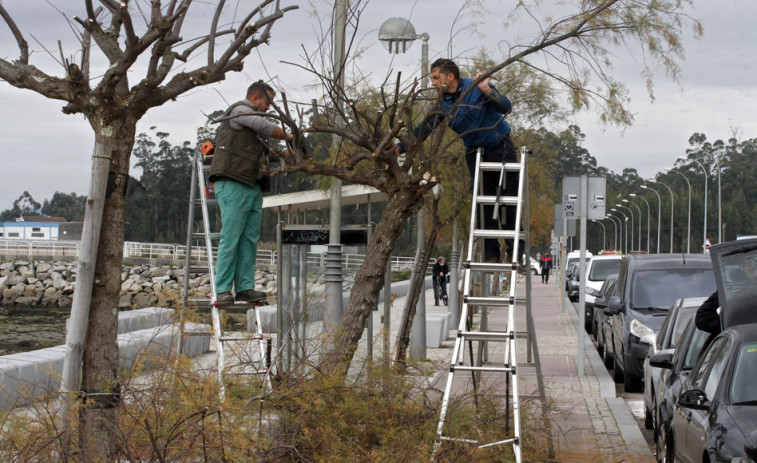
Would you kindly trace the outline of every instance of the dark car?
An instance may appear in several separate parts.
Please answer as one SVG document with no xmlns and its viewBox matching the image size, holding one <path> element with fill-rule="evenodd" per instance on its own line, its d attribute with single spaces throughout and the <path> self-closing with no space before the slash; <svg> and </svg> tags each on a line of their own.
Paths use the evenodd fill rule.
<svg viewBox="0 0 757 463">
<path fill-rule="evenodd" d="M 715 281 L 709 256 L 700 254 L 672 254 L 638 255 L 634 254 L 623 257 L 615 292 L 610 298 L 605 313 L 613 316 L 612 328 L 613 374 L 614 381 L 623 381 L 625 392 L 639 391 L 642 387 L 643 369 L 649 345 L 642 341 L 643 336 L 657 334 L 669 309 L 675 300 L 685 297 L 708 297 L 715 289 Z"/>
<path fill-rule="evenodd" d="M 580 269 L 577 264 L 573 264 L 577 266 L 573 270 L 569 281 L 568 290 L 568 297 L 571 302 L 575 302 L 579 301 L 580 293 L 580 288 L 581 280 Z"/>
<path fill-rule="evenodd" d="M 573 273 L 578 271 L 579 262 L 573 262 L 569 264 L 568 263 L 565 274 L 565 289 L 567 293 L 570 289 L 570 283 Z"/>
<path fill-rule="evenodd" d="M 661 370 L 655 388 L 657 392 L 654 397 L 654 435 L 656 443 L 656 452 L 658 461 L 674 462 L 674 445 L 668 446 L 668 442 L 675 443 L 672 428 L 673 407 L 679 396 L 683 383 L 696 363 L 702 347 L 709 334 L 696 328 L 693 318 L 690 318 L 687 323 L 677 346 L 673 351 L 667 350 L 659 351 L 650 358 L 650 365 Z"/>
<path fill-rule="evenodd" d="M 598 344 L 602 343 L 601 355 L 604 365 L 611 370 L 614 364 L 613 349 L 613 331 L 612 329 L 614 317 L 606 313 L 604 309 L 608 307 L 609 298 L 614 295 L 617 284 L 617 276 L 615 281 L 611 282 L 604 300 L 600 302 L 598 307 L 595 300 L 595 305 L 602 310 L 598 310 L 598 322 L 597 326 L 598 332 Z"/>
<path fill-rule="evenodd" d="M 676 300 L 665 318 L 654 343 L 648 351 L 644 366 L 644 394 L 645 428 L 653 429 L 657 396 L 660 391 L 660 379 L 663 369 L 650 365 L 650 358 L 658 352 L 668 352 L 672 354 L 688 322 L 692 320 L 696 311 L 707 298 L 688 298 Z"/>
<path fill-rule="evenodd" d="M 757 239 L 718 244 L 712 247 L 711 252 L 720 305 L 720 320 L 723 331 L 707 343 L 691 373 L 682 385 L 682 391 L 674 407 L 672 427 L 672 440 L 666 444 L 674 450 L 675 457 L 682 461 L 732 462 L 743 455 L 753 455 L 755 440 L 750 438 L 757 428 L 757 327 Z"/>
<path fill-rule="evenodd" d="M 604 337 L 602 327 L 605 317 L 603 309 L 608 306 L 606 302 L 614 283 L 617 279 L 618 276 L 617 273 L 608 275 L 599 290 L 594 302 L 595 313 L 593 318 L 592 329 L 592 334 L 597 343 L 597 349 L 601 357 L 604 351 Z"/>
</svg>

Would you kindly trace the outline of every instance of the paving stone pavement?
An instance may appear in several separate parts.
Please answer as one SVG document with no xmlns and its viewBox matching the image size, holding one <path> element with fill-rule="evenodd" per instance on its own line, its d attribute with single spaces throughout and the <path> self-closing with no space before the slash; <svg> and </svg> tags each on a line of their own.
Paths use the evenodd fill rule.
<svg viewBox="0 0 757 463">
<path fill-rule="evenodd" d="M 537 341 L 547 395 L 552 404 L 550 416 L 555 457 L 550 461 L 561 462 L 618 462 L 649 463 L 655 460 L 637 424 L 622 398 L 616 397 L 614 384 L 588 337 L 585 335 L 584 364 L 584 375 L 578 376 L 577 363 L 579 335 L 577 329 L 578 317 L 572 304 L 566 301 L 566 312 L 562 312 L 559 287 L 553 282 L 543 285 L 538 277 L 532 280 L 531 302 Z M 522 394 L 538 394 L 535 368 L 526 368 L 526 339 L 516 340 L 519 366 L 519 383 Z M 444 350 L 448 350 L 448 356 L 434 381 L 438 388 L 444 388 L 453 342 L 445 342 L 439 352 L 429 349 L 429 356 L 443 359 Z M 506 314 L 489 312 L 489 327 L 504 327 Z M 516 319 L 516 331 L 526 331 L 525 305 L 518 308 Z M 525 277 L 518 281 L 518 297 L 526 298 Z M 531 449 L 532 461 L 539 461 L 539 455 L 546 455 L 546 449 Z M 491 346 L 490 359 L 502 358 L 501 351 Z M 539 400 L 528 410 L 540 412 Z M 524 422 L 523 436 L 525 443 L 527 430 Z M 529 452 L 524 442 L 524 450 L 528 456 Z"/>
</svg>

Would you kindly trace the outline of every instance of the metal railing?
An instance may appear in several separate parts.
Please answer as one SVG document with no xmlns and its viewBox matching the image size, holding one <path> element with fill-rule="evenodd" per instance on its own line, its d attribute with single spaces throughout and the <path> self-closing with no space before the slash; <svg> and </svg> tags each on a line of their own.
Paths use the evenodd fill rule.
<svg viewBox="0 0 757 463">
<path fill-rule="evenodd" d="M 69 258 L 78 257 L 80 246 L 80 241 L 34 240 L 0 240 L 0 255 L 28 258 L 43 257 L 54 258 L 65 257 Z M 186 255 L 186 246 L 177 244 L 132 242 L 126 241 L 124 245 L 124 258 L 143 258 L 161 260 L 169 262 L 183 263 Z M 391 256 L 391 266 L 393 271 L 411 270 L 414 263 L 414 257 Z M 365 260 L 365 255 L 359 254 L 342 254 L 344 269 L 355 269 L 361 266 Z M 277 261 L 277 250 L 257 250 L 257 262 L 261 264 L 275 265 Z M 308 264 L 311 268 L 316 267 L 326 268 L 326 253 L 307 253 Z M 207 260 L 207 254 L 204 247 L 193 247 L 191 259 L 197 261 Z M 429 259 L 429 270 L 434 263 L 436 259 Z M 218 248 L 214 248 L 213 252 L 215 257 Z"/>
</svg>

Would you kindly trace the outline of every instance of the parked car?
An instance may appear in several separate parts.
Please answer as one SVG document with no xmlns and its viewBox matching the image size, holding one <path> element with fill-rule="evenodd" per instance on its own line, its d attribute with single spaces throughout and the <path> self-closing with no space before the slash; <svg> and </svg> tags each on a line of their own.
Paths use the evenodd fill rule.
<svg viewBox="0 0 757 463">
<path fill-rule="evenodd" d="M 614 343 L 613 338 L 613 317 L 607 314 L 604 310 L 609 302 L 609 298 L 613 296 L 615 293 L 617 285 L 617 278 L 612 282 L 607 290 L 607 294 L 602 302 L 603 308 L 600 317 L 601 324 L 598 324 L 598 336 L 601 337 L 603 346 L 602 355 L 602 359 L 604 364 L 608 369 L 612 369 L 614 362 L 614 356 L 613 347 Z M 597 304 L 595 300 L 595 306 Z"/>
<path fill-rule="evenodd" d="M 613 274 L 617 274 L 620 268 L 622 256 L 618 255 L 596 255 L 591 258 L 587 264 L 586 270 L 585 291 L 585 329 L 587 333 L 592 333 L 594 322 L 594 303 L 601 287 L 608 275 Z"/>
<path fill-rule="evenodd" d="M 682 297 L 705 297 L 710 295 L 715 287 L 715 281 L 709 256 L 701 254 L 656 254 L 652 255 L 634 254 L 623 257 L 615 292 L 610 298 L 605 314 L 613 316 L 612 329 L 613 377 L 616 382 L 623 381 L 625 392 L 639 391 L 643 386 L 642 380 L 644 363 L 649 345 L 642 341 L 642 337 L 658 332 L 669 309 L 675 300 Z"/>
<path fill-rule="evenodd" d="M 579 262 L 580 256 L 580 251 L 572 251 L 568 253 L 567 252 L 565 266 L 566 269 L 573 263 Z M 594 256 L 591 252 L 587 250 L 586 253 L 586 263 Z"/>
<path fill-rule="evenodd" d="M 660 375 L 655 390 L 659 392 L 655 395 L 653 408 L 655 412 L 654 427 L 654 434 L 656 445 L 656 453 L 658 461 L 673 462 L 675 445 L 667 445 L 676 441 L 672 428 L 672 421 L 674 405 L 678 399 L 683 383 L 696 363 L 698 357 L 702 347 L 709 334 L 696 328 L 694 321 L 690 319 L 686 326 L 677 346 L 673 351 L 667 350 L 660 351 L 650 357 L 649 363 L 660 370 Z"/>
<path fill-rule="evenodd" d="M 644 365 L 644 394 L 645 428 L 654 430 L 655 424 L 657 395 L 670 386 L 661 384 L 660 379 L 664 369 L 650 365 L 650 357 L 659 352 L 668 352 L 672 355 L 689 321 L 692 320 L 697 309 L 707 298 L 683 298 L 675 301 L 664 320 L 659 332 L 656 337 L 656 342 L 650 346 Z"/>
<path fill-rule="evenodd" d="M 565 288 L 566 292 L 568 292 L 570 288 L 570 281 L 572 277 L 573 273 L 578 271 L 578 267 L 579 263 L 577 262 L 572 262 L 567 268 L 565 275 Z"/>
<path fill-rule="evenodd" d="M 675 458 L 681 461 L 731 462 L 745 454 L 750 454 L 748 437 L 757 430 L 757 331 L 757 313 L 754 309 L 757 302 L 757 238 L 720 244 L 710 248 L 720 304 L 720 318 L 723 331 L 704 347 L 696 364 L 682 386 L 682 391 L 674 407 L 672 427 L 673 440 L 668 442 L 668 447 L 674 449 Z"/>
<path fill-rule="evenodd" d="M 602 285 L 599 291 L 599 295 L 595 299 L 594 306 L 596 310 L 593 320 L 592 334 L 597 343 L 597 350 L 601 358 L 604 353 L 604 346 L 605 342 L 603 326 L 605 320 L 604 309 L 607 305 L 606 301 L 614 288 L 614 284 L 617 280 L 618 275 L 615 273 L 608 276 Z"/>
<path fill-rule="evenodd" d="M 581 279 L 579 263 L 574 263 L 574 268 L 572 272 L 568 287 L 568 297 L 571 302 L 575 302 L 579 301 Z"/>
<path fill-rule="evenodd" d="M 532 257 L 530 257 L 530 270 L 532 274 L 532 275 L 536 276 L 541 275 L 541 266 L 538 260 Z M 524 264 L 525 262 L 525 254 L 523 258 L 524 260 Z"/>
</svg>

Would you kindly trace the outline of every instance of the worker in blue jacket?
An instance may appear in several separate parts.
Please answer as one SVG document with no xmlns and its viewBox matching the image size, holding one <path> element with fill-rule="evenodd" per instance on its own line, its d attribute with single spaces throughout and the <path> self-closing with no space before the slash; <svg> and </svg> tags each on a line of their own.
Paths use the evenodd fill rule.
<svg viewBox="0 0 757 463">
<path fill-rule="evenodd" d="M 473 81 L 481 76 L 480 72 L 473 78 L 460 78 L 459 67 L 450 59 L 438 59 L 431 64 L 431 80 L 434 87 L 440 94 L 440 110 L 430 118 L 428 122 L 414 131 L 416 136 L 425 139 L 438 124 L 445 123 L 462 137 L 466 152 L 466 161 L 471 177 L 471 185 L 475 174 L 476 152 L 479 147 L 483 149 L 482 162 L 517 162 L 516 149 L 510 137 L 510 127 L 504 117 L 512 111 L 512 105 L 509 99 L 498 91 L 487 77 L 473 86 Z M 499 172 L 484 172 L 482 182 L 484 195 L 496 196 L 499 182 Z M 501 262 L 499 241 L 492 239 L 486 239 L 484 258 L 487 262 Z M 506 176 L 504 188 L 502 192 L 503 196 L 518 196 L 518 172 L 508 172 Z M 500 217 L 503 229 L 515 230 L 516 206 L 506 206 Z M 492 217 L 494 206 L 484 206 L 484 229 L 498 230 L 498 221 Z M 513 240 L 505 240 L 510 250 L 512 258 Z M 522 241 L 517 254 L 522 255 L 524 251 Z M 399 143 L 399 149 L 404 152 L 404 143 Z"/>
</svg>

